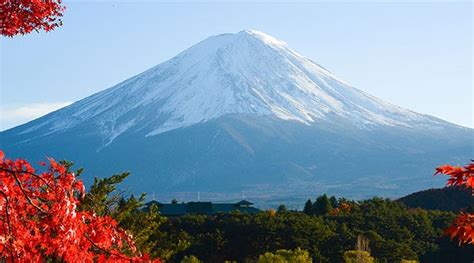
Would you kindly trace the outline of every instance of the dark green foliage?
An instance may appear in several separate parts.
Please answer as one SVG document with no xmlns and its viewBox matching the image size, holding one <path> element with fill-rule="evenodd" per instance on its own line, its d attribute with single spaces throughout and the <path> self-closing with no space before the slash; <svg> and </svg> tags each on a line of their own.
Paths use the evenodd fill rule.
<svg viewBox="0 0 474 263">
<path fill-rule="evenodd" d="M 330 199 L 328 198 L 326 194 L 323 195 L 318 197 L 313 205 L 313 213 L 316 215 L 326 215 L 330 210 L 331 212 L 332 207 Z"/>
<path fill-rule="evenodd" d="M 308 215 L 312 215 L 313 213 L 313 204 L 311 200 L 312 199 L 308 199 L 304 206 L 303 212 Z"/>
<path fill-rule="evenodd" d="M 80 209 L 91 210 L 100 215 L 108 215 L 114 218 L 118 223 L 121 228 L 125 229 L 132 234 L 136 245 L 139 251 L 146 253 L 153 257 L 161 257 L 160 250 L 158 250 L 160 238 L 159 226 L 167 219 L 159 215 L 157 206 L 152 206 L 146 212 L 142 209 L 145 199 L 145 193 L 137 198 L 133 195 L 127 198 L 123 197 L 122 193 L 116 193 L 117 184 L 121 183 L 130 173 L 123 173 L 114 175 L 108 178 L 95 178 L 94 183 L 82 201 Z"/>
<path fill-rule="evenodd" d="M 149 210 L 141 210 L 145 196 L 122 198 L 116 191 L 116 185 L 125 179 L 128 174 L 120 174 L 104 179 L 97 179 L 84 200 L 82 209 L 93 209 L 96 213 L 112 215 L 121 226 L 133 234 L 140 250 L 161 258 L 167 262 L 179 262 L 186 256 L 194 255 L 204 262 L 245 261 L 257 261 L 260 255 L 284 249 L 289 250 L 301 249 L 308 251 L 314 262 L 343 262 L 344 252 L 358 249 L 356 243 L 361 237 L 368 242 L 371 256 L 375 258 L 375 262 L 399 262 L 403 259 L 425 262 L 472 262 L 474 258 L 474 246 L 458 247 L 456 243 L 442 236 L 442 230 L 449 226 L 456 214 L 449 212 L 425 210 L 420 208 L 409 208 L 400 202 L 377 198 L 357 202 L 344 199 L 329 198 L 325 195 L 318 197 L 314 203 L 307 201 L 303 212 L 287 210 L 284 205 L 280 206 L 277 213 L 268 211 L 252 214 L 236 212 L 211 216 L 201 215 L 190 215 L 166 219 L 160 216 L 156 206 L 151 206 Z M 335 209 L 343 203 L 351 207 L 345 211 Z"/>
<path fill-rule="evenodd" d="M 116 185 L 120 183 L 129 176 L 129 173 L 122 173 L 113 175 L 107 178 L 95 178 L 93 184 L 86 195 L 84 199 L 81 203 L 81 209 L 88 210 L 92 210 L 99 215 L 110 215 L 111 211 L 118 201 L 122 198 L 120 194 L 115 192 L 117 187 Z"/>
<path fill-rule="evenodd" d="M 283 213 L 288 211 L 287 207 L 283 204 L 282 204 L 278 206 L 277 211 L 279 213 Z"/>
<path fill-rule="evenodd" d="M 302 248 L 310 252 L 312 256 L 321 254 L 318 247 L 331 237 L 332 233 L 330 226 L 326 225 L 322 218 L 307 216 L 299 212 L 274 213 L 262 212 L 254 215 L 240 213 L 222 214 L 217 216 L 189 215 L 173 219 L 164 224 L 162 228 L 164 232 L 178 233 L 182 231 L 189 233 L 192 238 L 190 241 L 191 245 L 181 256 L 193 254 L 205 262 L 221 262 L 228 260 L 244 261 L 246 259 L 257 259 L 260 254 L 285 248 L 290 249 Z M 320 259 L 328 259 L 324 255 Z M 179 261 L 179 256 L 173 260 Z"/>
<path fill-rule="evenodd" d="M 324 195 L 318 196 L 315 201 L 316 202 L 312 203 L 311 199 L 308 199 L 304 207 L 303 212 L 308 215 L 313 215 L 320 216 L 328 214 L 332 209 L 337 207 L 339 203 L 339 201 L 334 196 L 328 197 L 325 193 Z"/>
<path fill-rule="evenodd" d="M 474 211 L 474 197 L 472 194 L 471 190 L 463 188 L 457 187 L 447 187 L 439 189 L 431 189 L 418 192 L 408 195 L 397 200 L 410 207 L 418 207 L 426 209 L 435 210 L 451 211 L 456 212 L 466 209 L 470 209 Z"/>
<path fill-rule="evenodd" d="M 357 238 L 362 236 L 368 241 L 370 252 L 377 262 L 399 262 L 403 259 L 408 260 L 419 260 L 423 262 L 473 262 L 474 247 L 457 247 L 456 243 L 450 242 L 448 238 L 442 237 L 442 229 L 448 227 L 455 215 L 449 212 L 435 211 L 408 208 L 399 202 L 378 198 L 374 198 L 359 202 L 343 200 L 351 206 L 350 212 L 342 212 L 337 214 L 327 213 L 321 216 L 307 215 L 306 212 L 288 211 L 274 213 L 266 212 L 255 214 L 232 213 L 214 216 L 190 215 L 170 219 L 161 225 L 160 232 L 164 233 L 172 240 L 186 242 L 187 247 L 169 257 L 170 262 L 179 262 L 185 255 L 194 255 L 204 262 L 224 262 L 225 260 L 243 262 L 250 260 L 257 260 L 260 255 L 282 249 L 303 249 L 309 252 L 314 262 L 343 262 L 343 252 L 356 249 Z M 164 242 L 159 248 L 173 250 L 166 247 L 174 242 Z M 329 198 L 319 198 L 321 204 L 331 203 Z"/>
<path fill-rule="evenodd" d="M 331 196 L 329 199 L 331 206 L 332 207 L 334 208 L 338 206 L 338 202 L 335 196 Z"/>
</svg>

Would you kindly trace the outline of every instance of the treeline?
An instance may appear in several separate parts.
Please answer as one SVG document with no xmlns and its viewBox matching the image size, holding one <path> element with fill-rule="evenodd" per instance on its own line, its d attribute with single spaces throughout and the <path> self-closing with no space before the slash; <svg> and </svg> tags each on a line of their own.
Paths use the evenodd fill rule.
<svg viewBox="0 0 474 263">
<path fill-rule="evenodd" d="M 433 210 L 438 210 L 458 212 L 462 210 L 465 211 L 474 211 L 474 196 L 471 189 L 464 188 L 458 187 L 445 187 L 438 189 L 430 189 L 414 193 L 398 199 L 401 202 L 410 207 L 416 207 Z"/>
<path fill-rule="evenodd" d="M 413 260 L 424 262 L 472 262 L 474 258 L 474 247 L 467 245 L 459 247 L 457 243 L 442 235 L 443 229 L 447 228 L 455 217 L 454 213 L 450 212 L 410 208 L 399 202 L 380 198 L 374 198 L 362 201 L 352 201 L 323 195 L 307 202 L 304 211 L 291 211 L 282 205 L 276 210 L 263 211 L 256 214 L 231 213 L 212 216 L 202 215 L 190 215 L 174 218 L 166 218 L 160 215 L 157 207 L 153 206 L 148 210 L 143 210 L 144 197 L 136 198 L 132 196 L 126 199 L 113 195 L 114 185 L 124 179 L 120 176 L 113 179 L 97 180 L 87 197 L 98 211 L 113 215 L 122 227 L 129 230 L 135 237 L 139 249 L 167 262 L 223 262 L 227 261 L 248 262 L 264 262 L 300 251 L 297 257 L 309 257 L 312 262 L 351 262 L 347 259 L 355 253 L 363 254 L 376 262 L 399 262 Z M 362 239 L 365 246 L 359 246 Z"/>
</svg>

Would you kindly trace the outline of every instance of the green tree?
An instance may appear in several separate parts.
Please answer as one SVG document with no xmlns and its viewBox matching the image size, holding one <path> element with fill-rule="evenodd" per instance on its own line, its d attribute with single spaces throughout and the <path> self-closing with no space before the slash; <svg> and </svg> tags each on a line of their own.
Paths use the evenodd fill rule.
<svg viewBox="0 0 474 263">
<path fill-rule="evenodd" d="M 153 257 L 161 257 L 156 248 L 161 245 L 155 237 L 160 233 L 159 226 L 167 220 L 159 214 L 157 206 L 152 205 L 146 212 L 142 209 L 145 199 L 145 194 L 140 195 L 137 199 L 133 194 L 127 198 L 123 197 L 121 192 L 117 192 L 117 185 L 119 184 L 129 176 L 129 173 L 122 173 L 113 175 L 107 178 L 95 178 L 94 182 L 89 191 L 85 196 L 80 208 L 94 211 L 97 215 L 109 215 L 117 221 L 120 227 L 127 230 L 133 235 L 137 248 L 141 251 L 148 254 Z"/>
<path fill-rule="evenodd" d="M 331 202 L 330 201 L 326 194 L 323 195 L 318 197 L 313 205 L 313 210 L 315 215 L 326 215 L 332 208 Z"/>
<path fill-rule="evenodd" d="M 344 263 L 370 263 L 374 262 L 374 258 L 370 256 L 369 252 L 360 250 L 350 250 L 345 252 L 343 257 Z"/>
<path fill-rule="evenodd" d="M 287 207 L 283 204 L 282 204 L 278 206 L 277 211 L 279 213 L 287 212 L 288 211 Z"/>
<path fill-rule="evenodd" d="M 304 207 L 303 212 L 308 215 L 312 215 L 313 213 L 313 204 L 311 200 L 312 199 L 308 199 L 305 204 Z"/>
<path fill-rule="evenodd" d="M 277 250 L 274 254 L 268 252 L 258 257 L 258 263 L 312 263 L 312 260 L 310 256 L 308 251 L 298 248 L 294 250 L 287 250 L 283 249 Z"/>
<path fill-rule="evenodd" d="M 334 207 L 332 208 L 338 207 L 339 204 L 335 196 L 331 196 L 329 199 L 332 207 Z"/>
<path fill-rule="evenodd" d="M 201 261 L 196 257 L 192 255 L 190 256 L 185 256 L 181 261 L 181 263 L 201 263 Z"/>
<path fill-rule="evenodd" d="M 106 178 L 95 178 L 93 184 L 81 203 L 81 209 L 86 210 L 93 210 L 96 214 L 101 215 L 110 215 L 114 209 L 120 199 L 122 198 L 120 194 L 116 192 L 117 188 L 117 184 L 121 183 L 123 180 L 129 176 L 129 173 L 125 172 L 126 173 L 116 174 Z M 78 169 L 78 174 L 82 173 L 82 169 Z"/>
<path fill-rule="evenodd" d="M 273 254 L 273 253 L 268 252 L 264 254 L 259 256 L 258 261 L 258 263 L 286 263 L 285 259 L 281 256 Z"/>
</svg>

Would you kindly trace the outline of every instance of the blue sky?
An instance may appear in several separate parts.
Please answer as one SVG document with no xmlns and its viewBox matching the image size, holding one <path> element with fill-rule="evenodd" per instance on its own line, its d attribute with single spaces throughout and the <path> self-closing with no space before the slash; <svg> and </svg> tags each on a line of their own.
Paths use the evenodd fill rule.
<svg viewBox="0 0 474 263">
<path fill-rule="evenodd" d="M 0 40 L 1 52 L 0 131 L 12 127 L 116 84 L 172 57 L 181 51 L 211 35 L 237 32 L 243 29 L 254 29 L 262 31 L 288 43 L 291 48 L 322 65 L 354 86 L 389 102 L 421 113 L 433 115 L 464 126 L 474 127 L 473 114 L 473 52 L 472 15 L 473 7 L 471 2 L 378 3 L 372 2 L 345 3 L 341 2 L 299 3 L 216 3 L 97 2 L 66 2 L 67 10 L 64 15 L 64 26 L 50 33 L 34 33 L 26 36 Z"/>
</svg>

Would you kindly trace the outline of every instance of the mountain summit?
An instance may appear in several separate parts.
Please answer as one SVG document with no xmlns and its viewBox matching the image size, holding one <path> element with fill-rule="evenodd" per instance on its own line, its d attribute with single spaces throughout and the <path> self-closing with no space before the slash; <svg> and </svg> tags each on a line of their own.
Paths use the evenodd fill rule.
<svg viewBox="0 0 474 263">
<path fill-rule="evenodd" d="M 182 52 L 173 58 L 119 84 L 31 122 L 1 133 L 3 147 L 27 157 L 31 155 L 35 157 L 52 153 L 78 161 L 94 172 L 116 172 L 125 163 L 147 187 L 133 187 L 148 190 L 157 182 L 167 190 L 186 189 L 196 190 L 241 189 L 249 185 L 271 185 L 275 183 L 290 182 L 300 185 L 306 180 L 320 185 L 329 178 L 347 169 L 334 167 L 331 176 L 325 167 L 337 160 L 352 163 L 354 179 L 363 171 L 376 178 L 385 177 L 384 170 L 374 174 L 370 166 L 373 154 L 391 164 L 394 158 L 403 166 L 417 165 L 409 158 L 422 156 L 424 162 L 431 157 L 426 153 L 433 151 L 447 161 L 452 157 L 469 158 L 469 136 L 473 135 L 472 130 L 392 105 L 351 86 L 321 66 L 289 48 L 286 43 L 259 31 L 246 30 L 233 34 L 224 34 L 210 37 Z M 88 155 L 84 156 L 56 144 L 61 141 L 66 144 L 72 144 Z M 149 166 L 131 161 L 139 157 L 152 162 Z M 133 157 L 123 159 L 116 156 L 132 150 Z M 453 151 L 442 155 L 439 148 L 449 147 Z M 98 158 L 111 169 L 95 168 L 99 165 Z M 401 189 L 397 183 L 388 183 L 392 189 Z M 427 170 L 422 162 L 416 169 Z M 259 178 L 253 183 L 250 178 Z"/>
<path fill-rule="evenodd" d="M 404 126 L 439 124 L 438 120 L 391 105 L 350 86 L 319 65 L 288 48 L 285 43 L 261 32 L 246 29 L 236 34 L 225 34 L 211 37 L 186 50 L 170 60 L 125 81 L 114 87 L 93 95 L 49 116 L 46 122 L 41 122 L 27 130 L 32 131 L 47 125 L 47 133 L 70 129 L 85 122 L 90 122 L 99 128 L 105 144 L 109 144 L 117 137 L 128 130 L 145 130 L 149 136 L 207 121 L 229 114 L 246 114 L 264 116 L 273 116 L 280 119 L 297 121 L 307 125 L 334 116 L 350 120 L 358 128 L 369 128 L 373 125 Z"/>
</svg>

